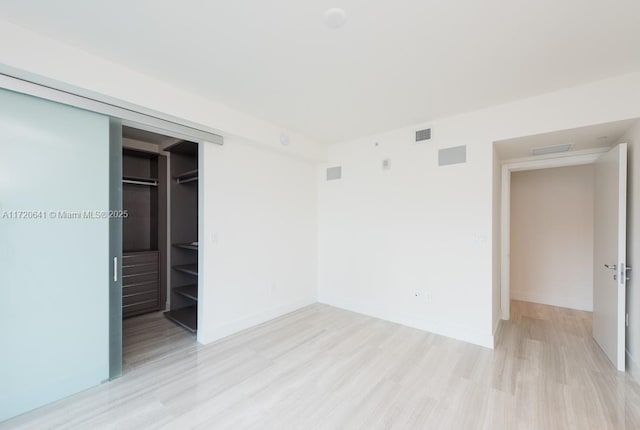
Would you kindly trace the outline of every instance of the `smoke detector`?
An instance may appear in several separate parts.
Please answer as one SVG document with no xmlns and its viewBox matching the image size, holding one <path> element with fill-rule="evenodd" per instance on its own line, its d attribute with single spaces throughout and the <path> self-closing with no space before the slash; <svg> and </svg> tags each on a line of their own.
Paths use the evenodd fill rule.
<svg viewBox="0 0 640 430">
<path fill-rule="evenodd" d="M 337 29 L 342 27 L 345 23 L 347 18 L 346 13 L 343 9 L 337 8 L 331 8 L 325 12 L 324 17 L 324 22 L 326 26 L 333 29 Z"/>
</svg>

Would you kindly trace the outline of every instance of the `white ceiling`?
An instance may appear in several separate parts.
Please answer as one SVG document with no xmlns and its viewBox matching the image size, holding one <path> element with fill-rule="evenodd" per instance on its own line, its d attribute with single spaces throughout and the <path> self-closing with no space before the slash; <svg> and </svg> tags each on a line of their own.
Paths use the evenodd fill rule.
<svg viewBox="0 0 640 430">
<path fill-rule="evenodd" d="M 330 143 L 366 135 L 629 72 L 640 70 L 640 0 L 403 0 L 393 1 L 371 0 L 180 0 L 117 0 L 103 1 L 71 0 L 0 0 L 0 17 L 166 81 L 323 142 Z M 349 17 L 342 29 L 329 29 L 323 25 L 323 13 L 330 7 L 344 7 Z"/>
<path fill-rule="evenodd" d="M 578 151 L 601 148 L 607 148 L 612 146 L 619 142 L 628 129 L 636 122 L 640 120 L 638 118 L 625 120 L 547 133 L 534 135 L 506 140 L 498 142 L 495 145 L 498 155 L 501 160 L 508 160 L 528 157 L 532 156 L 531 152 L 532 148 L 569 144 L 573 145 L 571 151 Z"/>
</svg>

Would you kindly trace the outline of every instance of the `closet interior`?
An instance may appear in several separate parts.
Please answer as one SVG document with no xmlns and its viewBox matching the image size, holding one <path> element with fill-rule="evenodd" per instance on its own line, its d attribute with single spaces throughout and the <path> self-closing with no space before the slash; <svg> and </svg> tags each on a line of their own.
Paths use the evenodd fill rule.
<svg viewBox="0 0 640 430">
<path fill-rule="evenodd" d="M 171 207 L 171 286 L 170 310 L 165 314 L 168 318 L 194 333 L 197 329 L 198 275 L 198 148 L 197 143 L 182 141 L 168 146 L 166 150 L 171 154 L 171 179 L 170 183 Z"/>
<path fill-rule="evenodd" d="M 197 329 L 198 275 L 198 144 L 129 127 L 123 127 L 122 186 L 123 209 L 127 215 L 123 220 L 122 297 L 122 315 L 124 319 L 123 342 L 125 346 L 135 344 L 139 351 L 145 336 L 163 339 L 162 327 L 173 326 L 168 320 L 185 329 L 184 333 L 195 333 Z M 157 327 L 160 333 L 147 333 Z M 127 333 L 136 333 L 130 339 L 126 339 Z M 158 342 L 147 341 L 147 346 Z"/>
<path fill-rule="evenodd" d="M 125 318 L 163 309 L 166 298 L 166 220 L 167 208 L 166 175 L 167 158 L 161 155 L 132 149 L 123 148 L 123 208 L 127 215 L 123 220 L 123 251 L 122 272 L 123 306 L 122 313 Z"/>
</svg>

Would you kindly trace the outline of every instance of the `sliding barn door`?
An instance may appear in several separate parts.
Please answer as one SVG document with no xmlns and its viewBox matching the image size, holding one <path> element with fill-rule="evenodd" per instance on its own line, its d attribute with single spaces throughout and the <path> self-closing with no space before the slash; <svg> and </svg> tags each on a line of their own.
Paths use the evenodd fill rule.
<svg viewBox="0 0 640 430">
<path fill-rule="evenodd" d="M 113 267 L 109 249 L 109 117 L 37 98 L 0 89 L 0 421 L 95 385 L 109 379 L 109 293 Z"/>
</svg>

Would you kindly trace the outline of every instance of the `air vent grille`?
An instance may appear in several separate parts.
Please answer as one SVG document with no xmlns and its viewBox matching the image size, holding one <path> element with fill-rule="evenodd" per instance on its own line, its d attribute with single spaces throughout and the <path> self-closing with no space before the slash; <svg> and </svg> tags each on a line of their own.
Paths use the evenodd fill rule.
<svg viewBox="0 0 640 430">
<path fill-rule="evenodd" d="M 456 146 L 458 147 L 443 148 L 438 151 L 438 165 L 443 166 L 455 164 L 466 163 L 466 146 Z"/>
<path fill-rule="evenodd" d="M 341 167 L 342 166 L 336 166 L 334 167 L 330 167 L 326 169 L 326 177 L 327 181 L 341 179 L 342 172 Z"/>
<path fill-rule="evenodd" d="M 562 144 L 560 145 L 542 147 L 531 148 L 531 154 L 535 156 L 540 155 L 544 155 L 557 153 L 566 152 L 572 149 L 573 144 Z"/>
<path fill-rule="evenodd" d="M 426 141 L 431 139 L 431 128 L 430 128 L 425 129 L 416 131 L 416 139 L 415 137 L 416 142 L 421 142 Z"/>
</svg>

